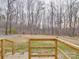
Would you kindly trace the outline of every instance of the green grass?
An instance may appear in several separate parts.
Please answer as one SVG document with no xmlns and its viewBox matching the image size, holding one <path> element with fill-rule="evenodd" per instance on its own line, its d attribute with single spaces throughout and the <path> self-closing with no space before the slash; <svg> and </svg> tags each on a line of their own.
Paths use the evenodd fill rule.
<svg viewBox="0 0 79 59">
<path fill-rule="evenodd" d="M 63 44 L 59 44 L 59 48 L 63 50 L 64 51 L 72 50 L 69 48 L 69 47 Z"/>
<path fill-rule="evenodd" d="M 59 48 L 63 50 L 70 58 L 71 56 L 71 59 L 79 59 L 79 53 L 67 46 L 63 44 L 59 44 Z"/>
<path fill-rule="evenodd" d="M 15 52 L 19 52 L 26 51 L 28 49 L 28 45 L 25 43 L 20 43 L 22 44 L 17 44 L 15 47 Z M 6 45 L 8 46 L 4 46 L 5 52 L 5 53 L 10 52 L 12 52 L 12 46 Z"/>
<path fill-rule="evenodd" d="M 16 52 L 23 52 L 27 50 L 28 48 L 28 44 L 24 43 L 20 43 L 22 44 L 17 44 L 16 48 Z"/>
<path fill-rule="evenodd" d="M 34 46 L 54 46 L 54 43 L 52 42 L 32 42 L 31 45 Z"/>
</svg>

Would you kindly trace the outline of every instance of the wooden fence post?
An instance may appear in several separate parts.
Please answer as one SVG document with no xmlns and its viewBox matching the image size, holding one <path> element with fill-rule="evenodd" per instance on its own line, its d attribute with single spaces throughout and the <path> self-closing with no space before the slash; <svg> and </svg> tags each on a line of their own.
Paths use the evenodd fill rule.
<svg viewBox="0 0 79 59">
<path fill-rule="evenodd" d="M 15 45 L 13 41 L 12 43 L 12 55 L 16 54 L 15 53 Z"/>
<path fill-rule="evenodd" d="M 55 52 L 55 56 L 56 54 L 55 59 L 58 59 L 58 47 L 57 40 L 55 40 L 56 47 Z"/>
<path fill-rule="evenodd" d="M 31 59 L 30 53 L 31 53 L 30 45 L 31 43 L 29 39 L 29 44 L 28 49 L 29 53 L 28 54 L 28 59 Z"/>
<path fill-rule="evenodd" d="M 3 40 L 1 40 L 1 59 L 4 59 L 4 45 L 3 47 L 4 43 L 3 45 Z"/>
</svg>

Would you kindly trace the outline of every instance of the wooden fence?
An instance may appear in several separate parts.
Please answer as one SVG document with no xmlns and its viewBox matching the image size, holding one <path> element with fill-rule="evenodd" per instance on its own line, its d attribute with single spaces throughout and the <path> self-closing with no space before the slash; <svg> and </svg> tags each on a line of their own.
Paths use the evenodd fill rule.
<svg viewBox="0 0 79 59">
<path fill-rule="evenodd" d="M 68 47 L 70 50 L 74 50 L 72 51 L 73 54 L 74 52 L 77 53 L 77 55 L 76 54 L 73 55 L 78 56 L 78 58 L 74 58 L 74 59 L 79 59 L 79 55 L 78 54 L 79 54 L 79 46 L 76 45 L 66 41 L 58 38 L 47 39 L 47 38 L 45 39 L 43 38 L 43 39 L 35 38 L 35 39 L 31 39 L 29 40 L 29 56 L 28 59 L 31 59 L 31 57 L 49 57 L 49 56 L 55 57 L 54 59 L 60 59 L 63 58 L 63 59 L 73 59 L 70 55 L 66 53 L 68 51 L 68 53 L 71 53 L 68 51 Z M 49 48 L 54 49 L 55 48 L 55 54 L 54 55 L 32 55 L 32 49 L 49 49 Z M 43 46 L 43 47 L 39 47 L 38 45 L 37 47 L 33 47 L 33 46 L 31 46 L 32 44 L 31 42 L 35 41 L 37 42 L 40 41 L 43 42 L 44 41 L 46 42 L 46 41 L 52 41 L 55 42 L 55 47 L 45 47 Z M 63 55 L 63 57 L 59 57 L 60 56 L 59 54 Z M 64 46 L 62 46 L 64 44 Z M 59 45 L 61 45 L 60 47 Z M 64 47 L 67 46 L 67 47 Z M 65 49 L 65 48 L 67 48 Z M 73 51 L 75 51 L 73 52 Z M 52 51 L 53 52 L 53 51 Z M 58 55 L 59 55 L 59 56 Z"/>
<path fill-rule="evenodd" d="M 61 39 L 57 38 L 42 38 L 44 39 L 40 38 L 42 39 L 36 38 L 32 38 L 34 39 L 29 39 L 28 54 L 29 52 L 28 57 L 28 59 L 31 59 L 31 57 L 52 57 L 53 58 L 54 56 L 54 59 L 61 59 L 62 57 L 59 56 L 59 54 L 63 55 L 63 58 L 64 59 L 79 59 L 79 46 L 76 45 Z M 5 42 L 9 42 L 11 45 L 12 49 L 11 52 L 12 50 L 12 55 L 16 54 L 15 53 L 15 43 L 13 41 L 6 39 L 1 39 L 0 42 L 0 53 L 1 59 L 4 59 L 5 53 L 5 45 L 4 47 Z M 52 54 L 48 55 L 50 54 L 46 54 L 40 55 L 41 54 L 36 55 L 32 55 L 32 49 L 49 49 L 54 49 L 54 51 L 52 50 L 52 52 L 51 50 Z M 36 45 L 38 46 L 32 46 L 32 42 L 36 41 L 35 42 L 41 41 L 40 42 L 42 43 L 39 45 L 43 45 L 42 42 L 45 43 L 43 42 L 48 42 L 49 41 L 54 43 L 51 47 L 50 43 L 49 46 L 42 46 Z M 73 57 L 72 56 L 72 55 L 77 56 L 75 58 Z M 56 53 L 53 54 L 53 52 L 54 52 Z M 54 45 L 54 46 L 53 47 L 53 45 Z M 36 52 L 37 52 L 37 51 L 36 50 Z"/>
<path fill-rule="evenodd" d="M 6 39 L 0 39 L 0 56 L 1 58 L 0 59 L 4 59 L 5 53 L 5 46 L 4 46 L 6 42 L 11 43 L 12 51 L 12 55 L 16 54 L 15 53 L 15 46 L 13 41 Z"/>
</svg>

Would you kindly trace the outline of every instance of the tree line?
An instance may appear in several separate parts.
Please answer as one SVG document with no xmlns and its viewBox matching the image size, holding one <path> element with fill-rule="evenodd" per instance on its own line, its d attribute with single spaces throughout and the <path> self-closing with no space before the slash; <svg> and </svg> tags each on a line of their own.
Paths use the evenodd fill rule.
<svg viewBox="0 0 79 59">
<path fill-rule="evenodd" d="M 60 0 L 56 1 L 50 0 L 51 1 L 41 0 L 7 0 L 6 4 L 7 4 L 6 8 L 2 9 L 2 7 L 0 7 L 0 29 L 3 29 L 1 30 L 0 31 L 1 32 L 3 33 L 1 34 L 39 34 L 54 35 L 63 35 L 74 36 L 78 36 L 79 34 L 79 1 L 77 0 Z M 1 12 L 3 11 L 5 11 L 3 15 Z"/>
</svg>

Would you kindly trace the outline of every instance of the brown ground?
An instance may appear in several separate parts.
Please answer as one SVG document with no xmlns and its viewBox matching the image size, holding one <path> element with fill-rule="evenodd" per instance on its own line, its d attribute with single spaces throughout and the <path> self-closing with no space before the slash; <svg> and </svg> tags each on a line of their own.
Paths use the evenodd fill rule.
<svg viewBox="0 0 79 59">
<path fill-rule="evenodd" d="M 71 37 L 65 36 L 67 37 L 63 36 L 65 37 L 61 36 L 57 38 L 63 39 L 69 42 L 74 44 L 79 45 L 79 37 Z"/>
</svg>

